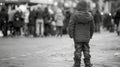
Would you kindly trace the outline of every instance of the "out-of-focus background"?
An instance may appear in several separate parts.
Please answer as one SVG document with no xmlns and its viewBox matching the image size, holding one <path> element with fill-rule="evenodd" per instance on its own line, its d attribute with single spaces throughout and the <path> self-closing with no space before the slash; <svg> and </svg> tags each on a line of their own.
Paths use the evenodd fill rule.
<svg viewBox="0 0 120 67">
<path fill-rule="evenodd" d="M 74 44 L 72 39 L 69 38 L 68 33 L 68 26 L 71 15 L 76 11 L 75 7 L 80 0 L 0 0 L 0 67 L 72 67 L 73 65 Z M 93 67 L 120 67 L 120 23 L 119 25 L 120 19 L 120 0 L 86 0 L 88 3 L 88 10 L 93 16 L 95 24 L 95 31 L 93 37 L 90 42 L 91 52 L 91 56 L 92 56 L 91 60 L 93 64 Z M 84 63 L 82 61 L 82 67 L 84 67 Z"/>
</svg>

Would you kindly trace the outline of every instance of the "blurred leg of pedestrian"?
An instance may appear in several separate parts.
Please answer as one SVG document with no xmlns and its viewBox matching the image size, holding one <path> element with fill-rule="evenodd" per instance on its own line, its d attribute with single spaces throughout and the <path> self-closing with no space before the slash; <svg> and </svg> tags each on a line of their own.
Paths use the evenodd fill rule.
<svg viewBox="0 0 120 67">
<path fill-rule="evenodd" d="M 36 35 L 37 37 L 40 36 L 40 20 L 38 18 L 36 21 Z"/>
<path fill-rule="evenodd" d="M 14 27 L 14 34 L 13 32 L 14 36 L 20 36 L 21 32 L 20 34 L 21 30 L 21 28 L 19 27 Z"/>
<path fill-rule="evenodd" d="M 41 36 L 44 36 L 44 22 L 41 18 L 40 28 L 40 32 Z"/>
<path fill-rule="evenodd" d="M 57 26 L 57 36 L 61 36 L 62 38 L 63 31 L 62 26 Z"/>
<path fill-rule="evenodd" d="M 21 27 L 20 28 L 20 34 L 22 37 L 25 33 L 24 32 L 24 26 L 23 26 Z"/>
<path fill-rule="evenodd" d="M 97 29 L 99 33 L 100 31 L 100 23 L 98 23 L 98 28 Z"/>
<path fill-rule="evenodd" d="M 24 35 L 27 36 L 28 36 L 28 23 L 25 23 L 24 26 Z"/>
<path fill-rule="evenodd" d="M 29 24 L 28 27 L 28 35 L 33 35 L 31 33 L 32 25 Z"/>
<path fill-rule="evenodd" d="M 36 35 L 35 31 L 35 27 L 37 26 L 33 25 L 32 25 L 31 29 L 31 33 L 34 37 Z"/>
<path fill-rule="evenodd" d="M 8 30 L 7 23 L 4 23 L 2 26 L 2 32 L 4 37 L 5 37 L 9 34 L 7 32 Z"/>
<path fill-rule="evenodd" d="M 15 36 L 15 34 L 16 30 L 14 26 L 13 27 L 13 36 Z"/>
<path fill-rule="evenodd" d="M 60 27 L 56 26 L 56 36 L 58 36 L 59 32 L 59 28 Z"/>
<path fill-rule="evenodd" d="M 50 29 L 50 25 L 49 24 L 45 24 L 44 28 L 45 28 L 44 36 L 45 34 L 45 36 L 49 36 L 50 31 L 49 33 Z"/>
<path fill-rule="evenodd" d="M 63 30 L 62 25 L 59 30 L 60 31 L 59 34 L 62 38 L 63 33 Z"/>
<path fill-rule="evenodd" d="M 35 36 L 35 25 L 29 25 L 28 31 L 30 36 L 33 35 L 31 36 Z"/>
<path fill-rule="evenodd" d="M 118 36 L 120 35 L 120 22 L 118 25 L 117 23 L 117 27 L 116 31 Z"/>
<path fill-rule="evenodd" d="M 100 23 L 96 23 L 95 28 L 95 32 L 98 32 L 99 34 L 100 30 Z"/>
<path fill-rule="evenodd" d="M 21 33 L 22 27 L 18 27 L 17 31 L 18 31 L 17 35 L 20 36 L 21 36 L 22 31 Z"/>
<path fill-rule="evenodd" d="M 41 30 L 41 22 L 44 22 L 40 19 L 37 19 L 36 22 L 36 36 L 40 36 Z"/>
<path fill-rule="evenodd" d="M 10 36 L 13 36 L 14 26 L 13 25 L 13 21 L 9 21 L 9 24 Z"/>
</svg>

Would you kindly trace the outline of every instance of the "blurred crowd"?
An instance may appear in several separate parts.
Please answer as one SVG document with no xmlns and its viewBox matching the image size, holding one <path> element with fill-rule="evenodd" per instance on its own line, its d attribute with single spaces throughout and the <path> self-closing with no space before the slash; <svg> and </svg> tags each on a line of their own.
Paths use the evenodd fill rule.
<svg viewBox="0 0 120 67">
<path fill-rule="evenodd" d="M 94 18 L 95 26 L 95 32 L 96 32 L 100 33 L 101 31 L 101 29 L 107 31 L 112 32 L 110 33 L 115 32 L 117 32 L 117 35 L 119 35 L 120 25 L 119 27 L 120 22 L 119 24 L 120 20 L 120 9 L 118 9 L 113 13 L 103 13 L 98 10 L 97 10 L 93 13 L 92 13 Z"/>
<path fill-rule="evenodd" d="M 8 8 L 4 6 L 3 5 L 0 11 L 0 36 L 6 37 L 10 36 L 12 37 L 21 36 L 30 37 L 28 36 L 37 37 L 42 37 L 51 36 L 62 37 L 63 34 L 67 34 L 68 25 L 70 17 L 72 13 L 73 11 L 74 13 L 74 9 L 72 10 L 68 8 L 64 8 L 55 7 L 55 9 L 52 9 L 53 5 L 52 7 L 47 6 L 43 8 L 44 7 L 40 6 L 36 8 L 27 7 L 24 11 L 19 8 L 16 9 L 15 6 Z M 90 11 L 94 18 L 95 26 L 95 32 L 101 33 L 101 28 L 106 30 L 110 32 L 118 31 L 117 32 L 117 34 L 120 35 L 119 31 L 120 31 L 119 27 L 120 15 L 120 11 L 119 9 L 114 13 L 103 13 L 98 10 L 92 11 Z"/>
<path fill-rule="evenodd" d="M 67 25 L 69 21 L 70 16 L 70 12 L 68 10 L 64 10 L 64 11 L 61 9 L 57 7 L 54 9 L 56 10 L 54 10 L 48 6 L 47 6 L 43 8 L 42 5 L 40 8 L 40 6 L 36 8 L 31 8 L 29 7 L 25 9 L 27 10 L 24 10 L 24 11 L 19 8 L 12 7 L 9 9 L 4 6 L 1 8 L 0 15 L 0 29 L 3 35 L 3 37 L 13 36 L 12 37 L 18 36 L 22 36 L 29 37 L 27 36 L 40 37 L 53 36 L 62 37 L 63 34 L 67 34 Z"/>
</svg>

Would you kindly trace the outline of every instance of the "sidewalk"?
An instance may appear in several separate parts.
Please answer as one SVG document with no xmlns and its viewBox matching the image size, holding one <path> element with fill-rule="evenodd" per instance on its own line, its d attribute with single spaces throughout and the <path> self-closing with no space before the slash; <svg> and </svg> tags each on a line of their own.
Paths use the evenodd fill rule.
<svg viewBox="0 0 120 67">
<path fill-rule="evenodd" d="M 120 37 L 116 35 L 118 34 L 115 33 L 103 32 L 99 35 L 100 34 L 94 34 L 94 36 L 90 43 L 91 45 L 91 51 L 92 57 L 92 61 L 94 65 L 98 65 L 101 67 L 120 67 L 120 59 L 119 60 L 118 62 L 116 59 L 120 58 L 120 42 Z M 117 53 L 117 55 L 119 55 L 119 56 L 118 56 L 114 55 Z M 93 66 L 95 67 L 97 66 Z"/>
<path fill-rule="evenodd" d="M 4 52 L 11 51 L 14 55 L 15 54 L 19 53 L 20 50 L 20 53 L 22 53 L 21 50 L 24 51 L 22 50 L 27 51 L 22 55 L 17 55 L 13 57 L 8 56 L 7 59 L 1 60 L 1 56 L 0 59 L 0 67 L 72 67 L 73 63 L 73 59 L 74 45 L 73 41 L 67 36 L 65 36 L 61 38 L 50 37 L 52 38 L 47 38 L 29 39 L 25 39 L 25 38 L 17 40 L 17 42 L 20 44 L 16 46 L 15 45 L 16 42 L 13 40 L 8 41 L 8 43 L 11 42 L 12 43 L 10 44 L 14 44 L 14 47 L 11 45 L 10 49 L 4 48 L 4 51 L 0 48 L 0 55 L 3 55 L 4 57 Z M 91 60 L 93 64 L 93 67 L 120 67 L 120 37 L 118 37 L 115 33 L 103 32 L 101 33 L 95 33 L 93 37 L 93 38 L 90 43 L 91 51 L 91 56 L 92 56 Z M 82 67 L 84 67 L 84 64 L 82 60 Z M 28 49 L 21 49 L 25 47 Z M 21 48 L 17 47 L 18 46 L 20 46 L 21 44 Z M 28 51 L 29 51 L 29 53 L 25 53 Z M 24 44 L 22 43 L 23 41 L 24 43 Z M 15 49 L 16 47 L 18 49 Z M 14 51 L 19 51 L 17 52 Z M 14 49 L 12 49 L 13 47 Z"/>
</svg>

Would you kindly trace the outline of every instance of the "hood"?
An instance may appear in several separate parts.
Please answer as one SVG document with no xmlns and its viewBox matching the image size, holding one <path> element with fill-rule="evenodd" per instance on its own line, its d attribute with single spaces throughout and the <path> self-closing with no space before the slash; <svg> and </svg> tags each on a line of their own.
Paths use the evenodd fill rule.
<svg viewBox="0 0 120 67">
<path fill-rule="evenodd" d="M 76 9 L 76 10 L 81 11 L 87 11 L 88 10 L 88 6 L 89 6 L 87 2 L 85 1 L 81 1 L 77 4 Z"/>
<path fill-rule="evenodd" d="M 81 23 L 89 23 L 89 20 L 90 22 L 93 18 L 92 15 L 88 12 L 79 12 L 81 11 L 77 12 L 74 14 L 75 22 L 76 20 L 78 24 Z"/>
</svg>

